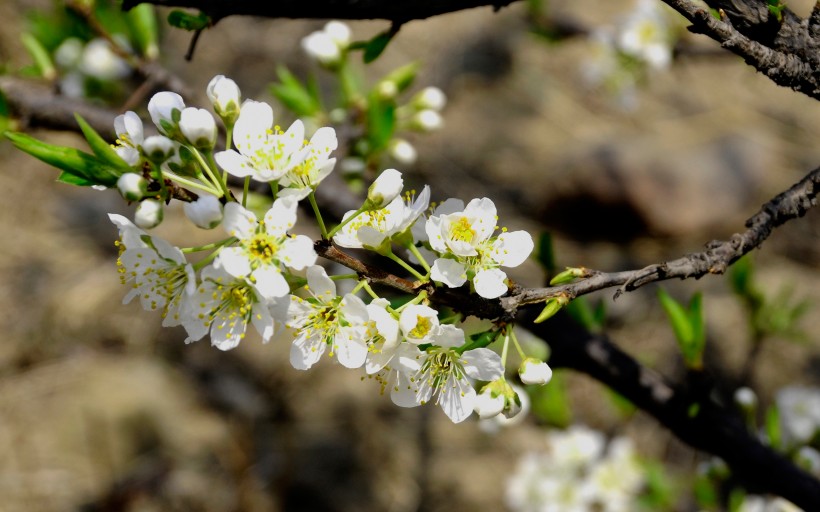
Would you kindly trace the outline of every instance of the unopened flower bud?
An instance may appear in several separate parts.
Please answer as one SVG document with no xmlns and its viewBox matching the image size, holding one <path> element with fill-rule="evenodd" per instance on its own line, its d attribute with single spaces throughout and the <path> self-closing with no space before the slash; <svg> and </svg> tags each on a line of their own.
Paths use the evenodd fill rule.
<svg viewBox="0 0 820 512">
<path fill-rule="evenodd" d="M 302 39 L 301 46 L 308 55 L 324 66 L 332 67 L 336 65 L 340 62 L 342 55 L 340 48 L 330 36 L 323 32 L 319 31 L 313 33 Z"/>
<path fill-rule="evenodd" d="M 324 27 L 324 31 L 340 49 L 345 49 L 349 46 L 351 37 L 351 30 L 345 23 L 334 20 L 327 23 Z"/>
<path fill-rule="evenodd" d="M 136 173 L 129 172 L 121 175 L 117 182 L 117 187 L 122 196 L 128 201 L 137 201 L 141 199 L 146 195 L 148 182 L 143 177 Z"/>
<path fill-rule="evenodd" d="M 216 75 L 209 83 L 206 89 L 206 94 L 212 103 L 214 110 L 227 126 L 233 126 L 239 115 L 241 104 L 241 94 L 238 86 L 233 80 L 222 75 Z"/>
<path fill-rule="evenodd" d="M 393 139 L 388 148 L 388 152 L 391 157 L 398 162 L 405 165 L 411 165 L 415 163 L 417 159 L 417 152 L 413 145 L 403 139 Z"/>
<path fill-rule="evenodd" d="M 149 199 L 141 201 L 135 213 L 134 223 L 139 227 L 143 229 L 150 229 L 159 225 L 163 219 L 163 207 L 161 202 L 156 200 Z"/>
<path fill-rule="evenodd" d="M 184 109 L 181 113 L 179 124 L 179 128 L 185 138 L 190 144 L 199 149 L 212 149 L 215 143 L 217 134 L 217 129 L 215 121 L 210 112 L 204 109 L 190 107 Z"/>
<path fill-rule="evenodd" d="M 734 396 L 735 402 L 741 407 L 745 409 L 751 409 L 755 408 L 758 402 L 757 397 L 753 390 L 747 387 L 741 387 L 736 390 Z"/>
<path fill-rule="evenodd" d="M 421 110 L 432 109 L 430 110 L 438 111 L 442 110 L 446 104 L 446 97 L 442 90 L 436 87 L 429 86 L 417 93 L 412 102 Z"/>
<path fill-rule="evenodd" d="M 211 229 L 217 226 L 221 223 L 223 216 L 223 208 L 218 198 L 211 195 L 204 195 L 199 197 L 196 201 L 188 203 L 184 203 L 183 207 L 185 215 L 196 225 L 203 229 Z"/>
<path fill-rule="evenodd" d="M 543 385 L 549 382 L 552 377 L 552 371 L 547 363 L 535 358 L 529 357 L 523 361 L 519 369 L 519 375 L 523 383 L 528 384 L 534 384 Z"/>
<path fill-rule="evenodd" d="M 369 188 L 367 198 L 369 209 L 373 210 L 382 208 L 391 202 L 401 193 L 403 186 L 403 180 L 400 172 L 394 169 L 385 169 L 378 177 Z"/>
<path fill-rule="evenodd" d="M 443 119 L 437 111 L 430 109 L 426 109 L 418 112 L 413 118 L 414 125 L 418 129 L 425 132 L 430 132 L 438 130 L 443 126 Z"/>
<path fill-rule="evenodd" d="M 80 70 L 87 75 L 102 80 L 111 80 L 127 76 L 131 70 L 126 61 L 121 58 L 112 50 L 111 45 L 107 40 L 97 38 L 91 41 L 85 46 L 79 65 Z"/>
<path fill-rule="evenodd" d="M 158 164 L 163 162 L 175 154 L 176 147 L 175 143 L 170 139 L 166 137 L 158 135 L 147 137 L 143 142 L 142 147 L 144 155 L 153 162 Z"/>
<path fill-rule="evenodd" d="M 389 80 L 385 80 L 377 84 L 376 90 L 380 98 L 384 100 L 390 100 L 396 97 L 398 93 L 398 88 L 395 82 Z"/>
<path fill-rule="evenodd" d="M 182 98 L 179 94 L 167 91 L 156 93 L 148 103 L 148 110 L 152 120 L 162 134 L 172 137 L 178 133 L 178 124 L 182 110 L 186 109 Z"/>
<path fill-rule="evenodd" d="M 495 381 L 484 386 L 476 398 L 474 409 L 481 419 L 491 418 L 499 414 L 504 410 L 506 401 L 505 396 L 495 383 L 500 381 Z"/>
</svg>

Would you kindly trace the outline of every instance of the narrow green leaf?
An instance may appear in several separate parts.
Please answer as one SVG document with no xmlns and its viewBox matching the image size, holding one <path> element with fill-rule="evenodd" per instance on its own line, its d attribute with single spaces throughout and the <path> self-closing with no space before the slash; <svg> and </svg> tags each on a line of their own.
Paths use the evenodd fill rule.
<svg viewBox="0 0 820 512">
<path fill-rule="evenodd" d="M 56 181 L 63 183 L 78 186 L 92 186 L 97 184 L 84 178 L 71 174 L 65 171 L 61 171 Z"/>
<path fill-rule="evenodd" d="M 142 54 L 152 60 L 157 58 L 159 54 L 159 48 L 158 44 L 159 38 L 159 32 L 155 9 L 151 4 L 143 3 L 132 8 L 127 14 L 127 18 L 132 34 L 140 49 Z"/>
<path fill-rule="evenodd" d="M 181 10 L 172 10 L 168 16 L 168 22 L 170 25 L 184 30 L 191 31 L 201 30 L 206 28 L 211 25 L 211 20 L 209 16 L 202 12 L 195 15 Z"/>
<path fill-rule="evenodd" d="M 101 161 L 96 157 L 73 148 L 64 147 L 48 144 L 21 133 L 6 132 L 6 137 L 19 149 L 67 173 L 82 179 L 87 183 L 111 187 L 115 186 L 120 173 L 113 170 L 109 164 Z"/>
<path fill-rule="evenodd" d="M 364 49 L 363 60 L 365 64 L 371 63 L 381 55 L 395 34 L 395 32 L 389 30 L 378 34 L 365 44 Z"/>
<path fill-rule="evenodd" d="M 662 288 L 659 288 L 658 294 L 661 304 L 670 320 L 674 332 L 679 344 L 682 346 L 690 343 L 693 339 L 694 334 L 687 311 Z"/>
<path fill-rule="evenodd" d="M 34 61 L 41 76 L 49 80 L 54 80 L 58 75 L 48 51 L 34 36 L 26 32 L 21 35 L 21 40 L 24 46 Z"/>
<path fill-rule="evenodd" d="M 128 165 L 104 139 L 78 114 L 75 113 L 75 117 L 90 147 L 95 155 L 116 169 L 119 169 L 125 172 L 132 170 Z"/>
<path fill-rule="evenodd" d="M 566 307 L 566 312 L 579 324 L 589 331 L 593 331 L 597 328 L 592 309 L 587 298 L 583 296 L 577 298 L 569 303 Z"/>
<path fill-rule="evenodd" d="M 368 139 L 371 145 L 371 150 L 377 151 L 385 148 L 394 134 L 396 123 L 395 108 L 395 104 L 383 100 L 376 94 L 370 94 L 368 98 L 367 124 L 368 132 Z"/>
<path fill-rule="evenodd" d="M 556 267 L 555 258 L 552 235 L 548 232 L 543 232 L 538 239 L 538 249 L 536 259 L 548 275 L 554 275 Z"/>
<path fill-rule="evenodd" d="M 281 83 L 271 85 L 270 89 L 272 94 L 287 108 L 300 117 L 315 115 L 319 111 L 320 107 L 310 90 L 284 66 L 277 67 L 277 74 Z"/>
<path fill-rule="evenodd" d="M 764 428 L 769 440 L 769 445 L 776 450 L 782 449 L 783 445 L 782 434 L 780 424 L 780 416 L 779 411 L 776 406 L 772 406 L 766 411 Z"/>
</svg>

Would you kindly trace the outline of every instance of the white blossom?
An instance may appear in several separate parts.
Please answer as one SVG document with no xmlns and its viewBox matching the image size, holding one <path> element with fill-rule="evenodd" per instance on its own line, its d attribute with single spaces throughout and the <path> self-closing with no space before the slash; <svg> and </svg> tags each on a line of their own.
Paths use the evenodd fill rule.
<svg viewBox="0 0 820 512">
<path fill-rule="evenodd" d="M 239 278 L 247 278 L 265 298 L 283 297 L 291 291 L 283 274 L 282 265 L 294 270 L 301 270 L 314 264 L 317 257 L 311 239 L 303 235 L 289 236 L 288 232 L 296 222 L 296 214 L 297 202 L 289 198 L 278 198 L 260 222 L 252 212 L 234 202 L 230 202 L 224 206 L 223 225 L 227 233 L 237 239 L 238 245 L 222 249 L 217 258 L 215 265 L 222 267 L 230 274 Z"/>
<path fill-rule="evenodd" d="M 84 48 L 78 65 L 80 70 L 87 75 L 102 80 L 111 80 L 124 78 L 132 71 L 127 62 L 114 52 L 111 47 L 111 43 L 105 39 L 97 38 L 87 43 Z"/>
<path fill-rule="evenodd" d="M 324 66 L 333 67 L 340 63 L 345 51 L 349 45 L 351 34 L 349 27 L 344 23 L 337 21 L 331 21 L 326 24 L 322 30 L 311 33 L 302 40 L 301 45 L 305 52 L 312 58 Z"/>
<path fill-rule="evenodd" d="M 776 399 L 783 436 L 786 441 L 798 445 L 808 443 L 820 430 L 820 388 L 792 386 L 784 388 L 778 391 Z"/>
<path fill-rule="evenodd" d="M 228 350 L 236 347 L 245 337 L 248 324 L 252 324 L 262 337 L 264 343 L 269 341 L 276 328 L 276 324 L 283 322 L 288 300 L 277 301 L 265 300 L 252 284 L 231 275 L 221 268 L 211 265 L 202 270 L 200 283 L 189 300 L 185 301 L 181 315 L 182 323 L 188 334 L 187 343 L 197 341 L 210 332 L 211 344 L 222 350 Z"/>
<path fill-rule="evenodd" d="M 301 150 L 297 157 L 298 164 L 289 168 L 280 181 L 280 185 L 287 187 L 280 191 L 281 196 L 289 196 L 300 200 L 308 196 L 333 170 L 336 162 L 336 158 L 329 158 L 330 153 L 338 147 L 338 143 L 334 129 L 329 127 L 321 127 L 314 133 L 309 142 Z"/>
<path fill-rule="evenodd" d="M 119 156 L 131 166 L 136 166 L 140 158 L 140 148 L 144 140 L 144 129 L 142 121 L 136 113 L 129 111 L 124 114 L 115 117 L 114 126 L 117 137 L 115 149 Z"/>
<path fill-rule="evenodd" d="M 524 231 L 508 232 L 504 231 L 497 237 L 492 237 L 497 219 L 495 206 L 489 198 L 473 199 L 461 212 L 445 213 L 464 204 L 457 200 L 444 202 L 427 221 L 425 228 L 430 246 L 442 256 L 435 261 L 431 271 L 431 278 L 452 287 L 458 287 L 471 279 L 478 295 L 487 298 L 496 298 L 507 292 L 506 274 L 497 267 L 514 267 L 523 263 L 532 251 L 534 246 L 531 236 Z"/>
<path fill-rule="evenodd" d="M 279 126 L 273 126 L 274 118 L 272 108 L 266 103 L 249 100 L 243 103 L 233 131 L 233 142 L 237 149 L 218 152 L 214 155 L 218 165 L 237 178 L 249 176 L 258 181 L 267 182 L 278 180 L 292 168 L 302 163 L 306 155 L 303 147 L 304 141 L 304 124 L 298 119 L 283 133 Z"/>
<path fill-rule="evenodd" d="M 351 293 L 341 297 L 336 294 L 336 286 L 321 266 L 313 266 L 307 269 L 307 290 L 311 297 L 303 298 L 291 295 L 286 326 L 293 340 L 290 355 L 290 362 L 295 369 L 307 370 L 317 363 L 326 350 L 330 348 L 330 355 L 338 358 L 339 363 L 348 368 L 357 368 L 363 366 L 367 357 L 368 349 L 365 337 L 369 317 L 367 309 L 362 300 Z"/>
<path fill-rule="evenodd" d="M 109 218 L 119 229 L 120 233 L 118 265 L 118 271 L 123 284 L 130 284 L 131 289 L 122 302 L 128 303 L 137 296 L 145 310 L 158 310 L 162 312 L 164 326 L 172 326 L 179 325 L 181 320 L 179 313 L 181 305 L 194 291 L 197 283 L 192 266 L 188 263 L 180 249 L 157 237 L 148 235 L 121 215 L 109 214 Z"/>
<path fill-rule="evenodd" d="M 160 135 L 155 135 L 145 138 L 141 146 L 142 152 L 148 159 L 155 163 L 163 163 L 177 153 L 177 144 L 167 137 Z"/>
<path fill-rule="evenodd" d="M 440 88 L 432 86 L 428 86 L 423 89 L 415 96 L 413 101 L 416 106 L 421 110 L 429 109 L 435 111 L 441 111 L 446 104 L 446 96 Z"/>
<path fill-rule="evenodd" d="M 418 154 L 414 146 L 404 139 L 393 139 L 388 146 L 389 155 L 398 162 L 405 165 L 413 165 L 417 160 Z"/>
</svg>

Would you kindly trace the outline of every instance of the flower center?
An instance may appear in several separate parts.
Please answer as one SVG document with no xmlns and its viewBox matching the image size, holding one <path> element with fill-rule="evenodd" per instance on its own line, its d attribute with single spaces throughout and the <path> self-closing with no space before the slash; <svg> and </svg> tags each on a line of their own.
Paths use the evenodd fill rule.
<svg viewBox="0 0 820 512">
<path fill-rule="evenodd" d="M 451 235 L 453 240 L 461 241 L 471 243 L 476 233 L 472 228 L 472 225 L 467 217 L 460 217 L 451 227 Z"/>
<path fill-rule="evenodd" d="M 432 324 L 429 318 L 419 315 L 418 315 L 415 327 L 408 333 L 410 337 L 418 339 L 423 339 L 427 337 L 431 330 Z"/>
</svg>

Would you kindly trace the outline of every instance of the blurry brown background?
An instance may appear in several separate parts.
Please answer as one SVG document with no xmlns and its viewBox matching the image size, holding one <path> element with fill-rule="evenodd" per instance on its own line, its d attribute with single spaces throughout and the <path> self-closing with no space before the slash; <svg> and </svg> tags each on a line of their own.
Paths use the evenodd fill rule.
<svg viewBox="0 0 820 512">
<path fill-rule="evenodd" d="M 495 436 L 481 432 L 474 420 L 453 426 L 437 408 L 399 409 L 378 394 L 378 385 L 325 359 L 311 372 L 294 371 L 287 362 L 288 347 L 250 337 L 238 349 L 224 354 L 202 342 L 184 347 L 184 331 L 161 329 L 159 317 L 120 303 L 124 292 L 116 271 L 115 231 L 105 213 L 129 211 L 116 194 L 55 184 L 56 172 L 3 142 L 0 146 L 0 234 L 4 242 L 0 263 L 0 510 L 27 510 L 492 511 L 502 509 L 505 477 L 527 447 L 540 447 L 542 429 L 533 420 Z M 710 239 L 729 237 L 765 201 L 820 164 L 820 104 L 775 85 L 731 55 L 680 57 L 671 71 L 654 76 L 641 93 L 637 109 L 627 112 L 581 87 L 579 67 L 589 50 L 582 39 L 551 46 L 527 32 L 521 4 L 494 14 L 485 8 L 408 24 L 367 74 L 372 80 L 391 67 L 418 58 L 424 62 L 416 85 L 438 85 L 448 94 L 444 131 L 412 140 L 421 153 L 418 165 L 403 170 L 411 185 L 432 184 L 434 199 L 492 196 L 504 225 L 537 233 L 548 228 L 557 236 L 558 264 L 622 271 L 699 250 Z M 199 106 L 205 106 L 204 87 L 215 73 L 234 77 L 246 98 L 270 100 L 265 91 L 281 62 L 302 76 L 310 67 L 299 50 L 299 40 L 322 23 L 229 18 L 203 35 L 193 63 L 183 61 L 189 35 L 166 30 L 164 61 L 199 93 Z M 820 212 L 779 229 L 756 255 L 761 282 L 771 292 L 793 285 L 796 297 L 820 300 Z M 597 296 L 609 302 L 611 336 L 637 359 L 673 377 L 681 372 L 672 333 L 656 303 L 653 286 L 611 302 L 611 290 Z M 576 420 L 611 433 L 640 435 L 640 452 L 667 460 L 674 473 L 690 474 L 699 458 L 641 413 L 624 425 L 600 386 L 580 375 L 568 379 Z M 702 281 L 664 284 L 678 298 L 704 290 L 712 369 L 736 376 L 750 345 L 741 310 L 723 277 L 706 277 Z M 762 349 L 753 384 L 765 403 L 779 387 L 792 383 L 820 383 L 817 307 L 801 322 L 810 339 L 804 345 L 773 339 Z M 29 63 L 18 38 L 24 10 L 49 3 L 12 0 L 1 3 L 0 57 L 13 70 Z M 632 2 L 576 0 L 559 11 L 591 25 L 612 19 Z M 522 285 L 539 286 L 543 277 L 533 263 L 514 273 Z M 385 28 L 385 23 L 352 23 L 355 36 L 361 40 Z M 55 143 L 82 147 L 83 141 L 73 134 L 36 133 Z M 177 218 L 162 226 L 160 233 L 172 240 L 189 226 Z M 712 50 L 717 45 L 689 36 L 686 45 Z M 803 14 L 812 3 L 806 0 L 788 5 Z"/>
</svg>

